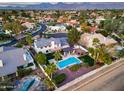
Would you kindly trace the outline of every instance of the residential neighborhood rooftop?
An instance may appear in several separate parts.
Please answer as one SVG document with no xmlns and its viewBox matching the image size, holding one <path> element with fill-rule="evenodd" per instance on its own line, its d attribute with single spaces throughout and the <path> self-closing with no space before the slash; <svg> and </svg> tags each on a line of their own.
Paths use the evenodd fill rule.
<svg viewBox="0 0 124 93">
<path fill-rule="evenodd" d="M 80 44 L 85 46 L 88 47 L 93 47 L 93 40 L 94 38 L 98 38 L 100 41 L 100 43 L 107 45 L 116 44 L 117 42 L 117 41 L 111 38 L 105 37 L 101 34 L 99 33 L 100 34 L 96 33 L 91 34 L 89 33 L 85 33 L 81 35 L 81 38 L 79 42 Z"/>
<path fill-rule="evenodd" d="M 36 39 L 36 43 L 37 47 L 43 47 L 51 45 L 52 40 L 53 41 L 57 44 L 61 44 L 64 45 L 69 44 L 67 42 L 67 38 L 65 37 L 61 37 L 63 38 L 51 38 L 47 39 L 45 38 L 41 38 L 37 40 Z"/>
<path fill-rule="evenodd" d="M 2 61 L 3 67 L 0 67 L 0 76 L 4 76 L 15 73 L 17 71 L 17 67 L 27 64 L 24 58 L 25 50 L 22 48 L 7 47 L 2 48 L 4 49 L 4 50 L 0 52 L 0 60 Z"/>
</svg>

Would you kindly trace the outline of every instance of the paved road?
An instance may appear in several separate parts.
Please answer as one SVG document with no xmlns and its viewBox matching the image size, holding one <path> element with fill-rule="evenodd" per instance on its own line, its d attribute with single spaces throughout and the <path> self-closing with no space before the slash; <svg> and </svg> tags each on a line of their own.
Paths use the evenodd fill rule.
<svg viewBox="0 0 124 93">
<path fill-rule="evenodd" d="M 123 91 L 124 89 L 124 68 L 123 70 L 124 66 L 124 60 L 123 62 L 120 66 L 118 65 L 119 66 L 115 69 L 109 71 L 111 72 L 108 72 L 100 77 L 96 79 L 85 85 L 80 85 L 74 88 L 73 90 L 78 91 Z"/>
<path fill-rule="evenodd" d="M 34 36 L 38 35 L 40 31 L 43 32 L 46 30 L 46 25 L 44 24 L 40 24 L 41 28 L 42 29 L 40 29 L 36 32 L 32 33 L 33 37 Z M 3 46 L 10 46 L 15 44 L 19 41 L 17 40 L 13 39 L 15 40 L 12 40 L 11 42 L 4 44 L 0 45 L 0 47 Z M 24 38 L 26 36 L 21 37 Z"/>
</svg>

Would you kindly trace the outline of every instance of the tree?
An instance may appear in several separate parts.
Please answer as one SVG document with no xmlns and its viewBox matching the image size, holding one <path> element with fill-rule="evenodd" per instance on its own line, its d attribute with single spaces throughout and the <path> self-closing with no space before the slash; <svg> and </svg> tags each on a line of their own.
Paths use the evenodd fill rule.
<svg viewBox="0 0 124 93">
<path fill-rule="evenodd" d="M 70 25 L 65 28 L 68 30 L 72 29 L 72 25 L 71 27 Z"/>
<path fill-rule="evenodd" d="M 112 20 L 105 20 L 104 23 L 104 29 L 108 31 L 108 34 L 111 34 L 113 29 Z"/>
<path fill-rule="evenodd" d="M 117 53 L 118 57 L 124 57 L 124 49 L 121 50 Z"/>
<path fill-rule="evenodd" d="M 29 33 L 26 37 L 26 41 L 30 47 L 31 47 L 31 46 L 33 42 L 32 35 L 30 34 Z"/>
<path fill-rule="evenodd" d="M 46 55 L 42 54 L 44 53 L 39 52 L 39 53 L 35 55 L 35 59 L 38 63 L 39 64 L 44 65 L 42 64 L 46 64 L 47 60 Z"/>
<path fill-rule="evenodd" d="M 94 53 L 94 48 L 90 47 L 89 46 L 88 50 L 92 57 L 93 57 Z"/>
<path fill-rule="evenodd" d="M 59 61 L 57 60 L 61 59 L 61 53 L 58 51 L 57 50 L 54 54 L 54 55 L 55 60 Z"/>
<path fill-rule="evenodd" d="M 21 25 L 21 24 L 18 20 L 16 21 L 8 22 L 4 23 L 3 28 L 5 30 L 11 30 L 13 32 L 11 33 L 18 34 L 22 31 L 28 28 L 26 28 L 26 27 Z"/>
<path fill-rule="evenodd" d="M 52 80 L 52 76 L 54 72 L 55 73 L 57 69 L 55 64 L 51 64 L 47 65 L 47 67 L 45 69 L 46 73 L 51 77 Z"/>
<path fill-rule="evenodd" d="M 99 46 L 100 44 L 100 40 L 98 38 L 94 38 L 93 41 L 93 45 L 95 46 Z"/>
<path fill-rule="evenodd" d="M 80 38 L 80 32 L 78 32 L 76 28 L 74 28 L 70 29 L 70 31 L 68 33 L 68 40 L 71 45 L 77 44 L 77 43 Z"/>
<path fill-rule="evenodd" d="M 44 82 L 48 89 L 53 89 L 54 87 L 53 82 L 52 84 L 52 80 L 51 82 L 48 77 L 44 80 Z"/>
<path fill-rule="evenodd" d="M 112 63 L 111 57 L 110 56 L 108 52 L 107 54 L 107 52 L 104 45 L 102 45 L 96 48 L 89 48 L 88 50 L 90 54 L 91 52 L 91 57 L 96 60 L 97 64 L 98 63 L 108 64 L 108 65 Z"/>
</svg>

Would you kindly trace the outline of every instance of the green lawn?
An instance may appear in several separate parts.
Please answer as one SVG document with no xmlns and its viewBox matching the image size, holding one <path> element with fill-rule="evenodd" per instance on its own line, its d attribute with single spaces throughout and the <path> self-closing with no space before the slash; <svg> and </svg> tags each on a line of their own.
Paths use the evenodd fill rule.
<svg viewBox="0 0 124 93">
<path fill-rule="evenodd" d="M 85 63 L 86 63 L 90 66 L 93 66 L 94 64 L 94 58 L 93 60 L 90 56 L 86 55 L 84 56 L 79 57 L 79 59 Z"/>
</svg>

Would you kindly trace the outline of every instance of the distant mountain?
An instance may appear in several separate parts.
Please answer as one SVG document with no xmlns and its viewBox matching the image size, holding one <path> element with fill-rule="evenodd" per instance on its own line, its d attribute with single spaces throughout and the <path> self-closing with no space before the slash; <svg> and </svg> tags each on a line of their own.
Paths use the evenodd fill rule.
<svg viewBox="0 0 124 93">
<path fill-rule="evenodd" d="M 124 2 L 91 2 L 77 3 L 68 3 L 60 2 L 55 4 L 49 3 L 38 3 L 40 4 L 36 3 L 27 5 L 29 4 L 15 4 L 17 3 L 10 5 L 12 4 L 8 5 L 10 4 L 4 5 L 4 6 L 0 4 L 0 9 L 16 9 L 29 10 L 33 10 L 31 9 L 38 10 L 52 10 L 50 9 L 54 10 L 52 9 L 61 10 L 74 10 L 89 9 L 124 9 Z"/>
</svg>

